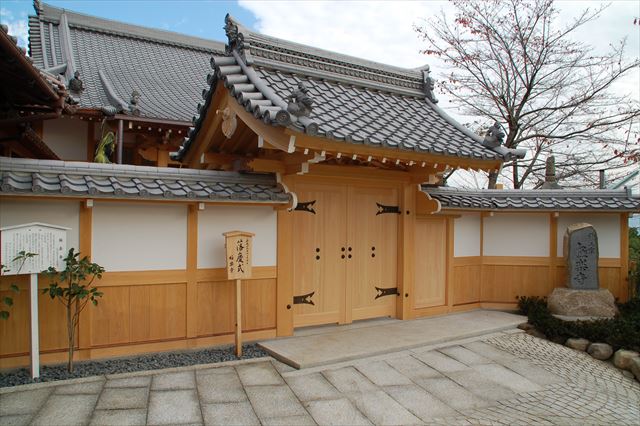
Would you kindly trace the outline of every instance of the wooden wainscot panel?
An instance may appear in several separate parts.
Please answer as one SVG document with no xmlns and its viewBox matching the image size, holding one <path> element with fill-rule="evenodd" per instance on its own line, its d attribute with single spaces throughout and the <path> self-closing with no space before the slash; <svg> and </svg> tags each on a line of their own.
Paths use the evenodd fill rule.
<svg viewBox="0 0 640 426">
<path fill-rule="evenodd" d="M 186 337 L 186 283 L 131 287 L 131 305 L 130 322 L 131 326 L 131 337 L 134 342 L 166 340 Z"/>
<path fill-rule="evenodd" d="M 481 259 L 478 255 L 473 257 L 466 257 L 454 258 L 453 265 L 453 305 L 458 305 L 472 303 L 476 303 L 480 301 L 481 291 Z"/>
<path fill-rule="evenodd" d="M 549 281 L 548 266 L 544 265 L 503 265 L 491 264 L 483 266 L 483 278 L 481 290 L 481 299 L 483 302 L 502 303 L 514 303 L 516 297 L 525 295 L 532 296 L 546 296 L 552 291 L 553 285 Z"/>
<path fill-rule="evenodd" d="M 198 326 L 197 331 L 199 337 L 213 336 L 234 333 L 234 299 L 235 285 L 234 281 L 205 281 L 198 283 Z M 268 279 L 251 279 L 242 281 L 242 317 L 243 331 L 271 329 L 276 328 L 276 281 L 273 277 Z"/>
<path fill-rule="evenodd" d="M 29 289 L 28 284 L 23 283 L 19 284 L 20 292 L 16 293 L 3 287 L 0 291 L 0 301 L 7 297 L 13 297 L 14 305 L 8 309 L 10 316 L 7 320 L 0 320 L 0 356 L 28 353 L 30 346 L 30 336 Z M 13 282 L 17 282 L 19 277 L 14 277 L 10 276 L 0 278 L 1 282 L 8 282 L 10 278 Z M 42 313 L 40 318 L 43 319 Z"/>
<path fill-rule="evenodd" d="M 413 307 L 417 309 L 445 305 L 446 301 L 446 244 L 447 240 L 446 219 L 435 217 L 431 218 L 418 218 L 415 223 L 415 255 L 416 269 Z"/>
<path fill-rule="evenodd" d="M 8 320 L 0 320 L 0 357 L 28 353 L 30 340 L 29 327 L 29 293 L 28 276 L 6 276 L 0 278 L 0 297 L 13 297 L 14 305 L 9 308 L 10 316 Z M 64 306 L 58 300 L 53 300 L 47 295 L 39 294 L 38 298 L 39 310 L 40 348 L 41 352 L 64 350 L 67 345 L 66 315 Z M 39 291 L 46 287 L 50 281 L 44 276 L 39 274 Z M 11 283 L 17 284 L 21 292 L 15 293 L 8 289 Z"/>
<path fill-rule="evenodd" d="M 128 343 L 131 341 L 130 326 L 130 318 L 131 306 L 130 291 L 131 287 L 127 286 L 111 287 L 103 287 L 98 289 L 104 293 L 97 306 L 88 306 L 84 309 L 90 314 L 90 346 L 99 346 Z"/>
</svg>

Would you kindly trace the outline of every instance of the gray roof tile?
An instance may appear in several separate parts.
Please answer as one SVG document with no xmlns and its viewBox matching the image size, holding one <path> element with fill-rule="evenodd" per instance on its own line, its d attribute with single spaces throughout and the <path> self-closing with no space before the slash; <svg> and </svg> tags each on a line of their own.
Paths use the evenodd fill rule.
<svg viewBox="0 0 640 426">
<path fill-rule="evenodd" d="M 110 98 L 99 75 L 101 71 L 122 101 L 128 104 L 133 89 L 137 90 L 142 96 L 139 104 L 141 117 L 190 122 L 202 91 L 207 85 L 203 78 L 210 69 L 209 64 L 210 56 L 225 52 L 223 43 L 88 16 L 41 4 L 36 16 L 31 16 L 29 22 L 29 40 L 30 53 L 36 65 L 46 70 L 65 61 L 61 55 L 59 26 L 63 11 L 67 18 L 75 65 L 86 88 L 79 99 L 81 108 L 99 109 L 108 105 L 119 107 Z M 40 37 L 40 23 L 44 29 L 44 38 Z M 49 27 L 53 29 L 53 37 L 49 37 Z"/>
<path fill-rule="evenodd" d="M 274 176 L 267 174 L 247 174 L 232 172 L 227 172 L 118 165 L 112 168 L 103 167 L 98 168 L 80 163 L 56 161 L 45 166 L 39 164 L 37 160 L 0 157 L 0 194 L 37 194 L 92 197 L 112 197 L 132 199 L 171 199 L 198 200 L 219 199 L 242 201 L 269 201 L 285 204 L 289 202 L 289 197 L 276 181 Z"/>
<path fill-rule="evenodd" d="M 210 87 L 206 92 L 206 102 L 199 110 L 193 128 L 178 154 L 178 160 L 186 153 L 199 131 L 215 88 L 222 83 L 237 101 L 258 118 L 270 123 L 349 143 L 361 143 L 367 138 L 371 144 L 416 152 L 433 153 L 473 159 L 502 160 L 512 153 L 499 153 L 482 145 L 480 138 L 462 127 L 425 98 L 422 71 L 405 69 L 371 62 L 253 33 L 227 17 L 227 26 L 234 27 L 237 31 L 231 31 L 226 56 L 215 56 L 211 62 L 215 74 L 209 80 Z M 305 82 L 313 99 L 313 108 L 310 117 L 297 118 L 287 113 L 287 97 L 293 93 L 301 81 Z M 258 105 L 249 100 L 258 90 L 266 101 Z M 235 83 L 245 76 L 249 83 Z M 243 40 L 233 38 L 240 32 Z"/>
<path fill-rule="evenodd" d="M 470 190 L 442 187 L 430 187 L 425 185 L 421 189 L 432 198 L 439 201 L 443 209 L 478 210 L 545 210 L 552 211 L 565 210 L 588 211 L 604 211 L 608 210 L 640 212 L 640 197 L 634 196 L 625 190 L 582 190 L 578 191 L 561 189 L 553 190 Z"/>
</svg>

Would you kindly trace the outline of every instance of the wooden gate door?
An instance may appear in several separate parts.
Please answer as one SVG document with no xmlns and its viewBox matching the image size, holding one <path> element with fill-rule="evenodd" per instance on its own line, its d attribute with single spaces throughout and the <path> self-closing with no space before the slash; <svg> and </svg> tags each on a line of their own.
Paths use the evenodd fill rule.
<svg viewBox="0 0 640 426">
<path fill-rule="evenodd" d="M 433 218 L 421 218 L 416 220 L 415 231 L 415 250 L 416 268 L 413 307 L 417 309 L 438 306 L 446 305 L 446 265 L 447 241 L 446 218 Z"/>
<path fill-rule="evenodd" d="M 343 186 L 304 182 L 296 182 L 295 189 L 298 199 L 298 208 L 292 212 L 294 216 L 294 248 L 293 271 L 294 307 L 294 327 L 331 323 L 344 322 L 346 263 L 346 222 L 347 188 Z"/>
<path fill-rule="evenodd" d="M 347 279 L 346 322 L 362 319 L 384 316 L 395 316 L 397 299 L 397 262 L 398 242 L 397 238 L 398 228 L 398 191 L 394 188 L 368 187 L 350 186 L 348 196 L 348 215 L 347 230 L 348 234 L 347 259 Z"/>
</svg>

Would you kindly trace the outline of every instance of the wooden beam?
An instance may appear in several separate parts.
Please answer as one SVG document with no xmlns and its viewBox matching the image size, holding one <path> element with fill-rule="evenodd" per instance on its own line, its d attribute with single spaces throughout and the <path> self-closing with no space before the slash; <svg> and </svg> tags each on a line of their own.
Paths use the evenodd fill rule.
<svg viewBox="0 0 640 426">
<path fill-rule="evenodd" d="M 278 234 L 277 239 L 277 282 L 276 293 L 277 304 L 276 311 L 276 320 L 277 336 L 289 336 L 293 334 L 293 263 L 294 255 L 293 250 L 294 246 L 293 242 L 294 234 L 294 215 L 290 212 L 286 210 L 279 210 L 277 213 L 277 230 Z M 282 183 L 291 190 L 293 190 L 294 178 L 291 176 L 286 176 L 282 178 Z"/>
<path fill-rule="evenodd" d="M 236 112 L 238 118 L 246 124 L 254 133 L 263 138 L 265 145 L 263 148 L 267 148 L 267 144 L 279 150 L 286 152 L 290 152 L 291 146 L 296 144 L 291 143 L 291 135 L 285 134 L 284 128 L 280 127 L 276 127 L 262 122 L 251 115 L 240 105 L 234 100 L 229 101 L 228 106 Z"/>
<path fill-rule="evenodd" d="M 92 257 L 92 231 L 93 209 L 87 201 L 83 200 L 79 204 L 79 251 L 82 257 L 87 256 L 91 261 Z M 82 349 L 91 347 L 91 309 L 84 309 L 80 315 L 78 323 L 78 346 Z"/>
<path fill-rule="evenodd" d="M 621 292 L 624 292 L 624 300 L 622 301 L 627 301 L 630 295 L 629 280 L 629 230 L 628 223 L 629 213 L 621 213 L 620 218 L 620 260 L 621 265 L 620 272 L 620 284 Z M 626 289 L 626 292 L 623 291 Z"/>
<path fill-rule="evenodd" d="M 549 255 L 550 259 L 548 275 L 548 283 L 551 288 L 555 287 L 556 275 L 557 249 L 558 249 L 557 244 L 558 218 L 556 214 L 550 213 L 549 216 Z"/>
<path fill-rule="evenodd" d="M 229 101 L 230 96 L 228 91 L 222 84 L 218 84 L 212 98 L 210 106 L 202 124 L 201 128 L 182 162 L 186 164 L 191 168 L 202 168 L 203 166 L 200 162 L 201 155 L 208 151 L 214 142 L 213 134 L 220 128 L 222 121 L 222 114 L 215 113 L 219 109 L 224 109 Z"/>
<path fill-rule="evenodd" d="M 432 198 L 429 194 L 422 191 L 420 185 L 416 185 L 416 213 L 422 215 L 429 215 L 437 213 L 441 211 L 441 206 L 439 201 Z"/>
<path fill-rule="evenodd" d="M 279 173 L 284 175 L 286 166 L 283 162 L 279 160 L 275 160 L 260 158 L 255 158 L 248 161 L 247 166 L 252 170 L 256 172 L 270 172 Z"/>
<path fill-rule="evenodd" d="M 197 324 L 197 318 L 198 312 L 197 305 L 198 301 L 197 294 L 197 277 L 198 267 L 197 263 L 198 253 L 198 204 L 189 204 L 187 214 L 187 247 L 186 270 L 186 290 L 187 294 L 186 301 L 187 306 L 186 309 L 186 330 L 187 338 L 193 338 L 198 336 Z"/>
<path fill-rule="evenodd" d="M 465 168 L 469 167 L 478 168 L 498 168 L 502 162 L 498 160 L 484 160 L 461 158 L 453 156 L 440 155 L 406 151 L 389 148 L 379 147 L 375 147 L 359 144 L 353 144 L 335 141 L 296 132 L 285 128 L 284 133 L 290 135 L 296 135 L 296 147 L 319 151 L 325 150 L 328 153 L 339 153 L 343 156 L 352 156 L 356 154 L 360 157 L 368 158 L 369 155 L 380 158 L 382 156 L 382 163 L 390 162 L 394 163 L 398 160 L 407 163 L 414 161 L 416 167 L 423 162 L 434 164 L 437 163 L 439 167 L 446 167 L 447 165 Z"/>
<path fill-rule="evenodd" d="M 396 313 L 398 319 L 410 319 L 414 300 L 415 270 L 415 216 L 416 218 L 415 187 L 413 184 L 403 184 L 400 189 L 401 207 L 401 214 L 399 215 L 398 266 L 398 291 L 401 296 L 397 298 Z"/>
</svg>

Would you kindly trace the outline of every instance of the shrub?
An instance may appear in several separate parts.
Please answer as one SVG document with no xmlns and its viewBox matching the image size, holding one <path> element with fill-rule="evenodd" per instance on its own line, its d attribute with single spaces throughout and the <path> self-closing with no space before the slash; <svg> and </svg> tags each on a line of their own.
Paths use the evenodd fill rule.
<svg viewBox="0 0 640 426">
<path fill-rule="evenodd" d="M 563 341 L 570 337 L 583 338 L 593 342 L 601 342 L 609 344 L 616 350 L 622 348 L 640 351 L 640 299 L 636 298 L 619 305 L 619 315 L 613 318 L 584 321 L 564 321 L 552 315 L 543 299 L 531 297 L 519 297 L 518 302 L 520 310 L 527 313 L 529 323 L 553 341 Z"/>
<path fill-rule="evenodd" d="M 546 306 L 546 299 L 536 296 L 517 296 L 518 306 L 518 312 L 522 315 L 527 315 L 531 310 L 537 306 L 542 305 Z"/>
</svg>

